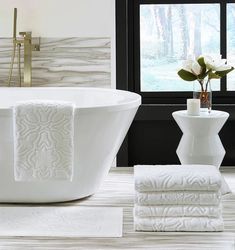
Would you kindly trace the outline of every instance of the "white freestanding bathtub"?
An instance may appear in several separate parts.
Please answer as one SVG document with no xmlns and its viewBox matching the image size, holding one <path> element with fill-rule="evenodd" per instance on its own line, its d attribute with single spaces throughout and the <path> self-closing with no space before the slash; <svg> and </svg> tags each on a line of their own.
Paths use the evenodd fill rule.
<svg viewBox="0 0 235 250">
<path fill-rule="evenodd" d="M 82 198 L 95 193 L 101 184 L 108 172 L 122 142 L 129 128 L 138 108 L 141 103 L 141 97 L 137 94 L 131 92 L 108 89 L 84 88 L 59 88 L 49 87 L 47 88 L 0 88 L 0 202 L 54 202 L 67 201 Z M 74 127 L 74 173 L 72 181 L 58 181 L 16 182 L 14 179 L 14 168 L 13 164 L 14 156 L 13 148 L 14 142 L 12 120 L 12 106 L 18 101 L 33 100 L 36 99 L 55 100 L 70 101 L 76 103 Z"/>
</svg>

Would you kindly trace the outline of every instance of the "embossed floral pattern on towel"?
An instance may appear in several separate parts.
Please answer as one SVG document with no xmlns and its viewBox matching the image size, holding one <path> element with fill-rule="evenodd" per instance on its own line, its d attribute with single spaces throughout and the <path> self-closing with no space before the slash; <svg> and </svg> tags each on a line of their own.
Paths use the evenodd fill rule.
<svg viewBox="0 0 235 250">
<path fill-rule="evenodd" d="M 134 224 L 135 230 L 140 231 L 223 231 L 224 227 L 224 225 L 222 217 L 215 218 L 203 217 L 156 217 L 142 218 L 134 217 Z"/>
<path fill-rule="evenodd" d="M 43 180 L 56 179 L 60 180 L 72 178 L 73 157 L 73 107 L 71 103 L 43 101 L 31 101 L 17 104 L 14 108 L 15 150 L 14 161 L 15 159 L 15 179 L 18 181 L 26 181 Z"/>
<path fill-rule="evenodd" d="M 193 190 L 196 191 L 200 190 L 207 191 L 218 191 L 221 187 L 221 175 L 219 171 L 215 166 L 207 165 L 195 165 L 182 165 L 181 166 L 175 165 L 159 165 L 155 166 L 153 165 L 149 165 L 144 167 L 136 165 L 134 170 L 135 172 L 135 189 L 140 192 L 163 191 L 188 190 L 187 191 Z"/>
<path fill-rule="evenodd" d="M 154 192 L 137 192 L 136 190 L 135 195 L 135 203 L 141 205 L 167 205 L 176 204 L 185 205 L 189 204 L 200 205 L 217 205 L 220 203 L 221 199 L 221 192 L 217 191 L 217 192 L 210 191 L 212 192 L 194 191 L 182 191 Z"/>
<path fill-rule="evenodd" d="M 222 205 L 217 206 L 199 205 L 165 205 L 145 206 L 135 205 L 134 208 L 134 216 L 143 217 L 143 218 L 148 217 L 211 217 L 213 218 L 220 217 L 222 213 Z"/>
</svg>

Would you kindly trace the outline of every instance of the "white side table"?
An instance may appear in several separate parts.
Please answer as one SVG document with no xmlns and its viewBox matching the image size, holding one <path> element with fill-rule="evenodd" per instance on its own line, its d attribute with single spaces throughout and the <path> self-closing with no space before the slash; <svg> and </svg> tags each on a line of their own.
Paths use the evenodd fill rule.
<svg viewBox="0 0 235 250">
<path fill-rule="evenodd" d="M 187 115 L 187 111 L 183 110 L 184 111 L 177 111 L 172 114 L 175 120 L 179 126 L 183 133 L 182 137 L 176 152 L 182 164 L 205 164 L 214 165 L 219 168 L 225 155 L 225 151 L 218 134 L 227 119 L 228 119 L 229 115 L 227 112 L 212 110 L 211 113 L 205 112 L 201 112 L 199 116 L 191 116 Z"/>
<path fill-rule="evenodd" d="M 172 114 L 175 120 L 183 133 L 183 135 L 176 151 L 181 164 L 204 164 L 217 166 L 219 168 L 221 164 L 225 154 L 225 150 L 222 144 L 218 134 L 221 129 L 229 116 L 227 112 L 212 110 L 211 113 L 205 112 L 201 112 L 199 116 L 192 116 L 188 115 L 186 109 L 181 111 L 177 111 Z M 226 183 L 226 188 L 224 182 L 222 189 L 222 193 L 227 193 L 229 190 Z"/>
</svg>

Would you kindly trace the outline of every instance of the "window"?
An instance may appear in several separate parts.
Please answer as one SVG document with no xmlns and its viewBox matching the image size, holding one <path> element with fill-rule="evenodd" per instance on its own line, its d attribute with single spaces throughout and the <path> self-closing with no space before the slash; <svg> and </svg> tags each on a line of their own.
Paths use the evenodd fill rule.
<svg viewBox="0 0 235 250">
<path fill-rule="evenodd" d="M 183 60 L 204 54 L 216 55 L 220 54 L 220 4 L 140 4 L 140 73 L 141 77 L 140 84 L 142 92 L 161 91 L 192 91 L 192 84 L 181 80 L 177 75 L 177 71 L 181 66 Z M 213 90 L 219 90 L 220 86 L 219 82 L 213 82 Z"/>
<path fill-rule="evenodd" d="M 203 54 L 216 55 L 221 54 L 223 58 L 227 58 L 229 64 L 235 66 L 235 0 L 136 0 L 126 1 L 128 15 L 123 26 L 119 26 L 120 30 L 119 34 L 124 37 L 123 40 L 116 38 L 120 41 L 127 42 L 125 47 L 121 42 L 119 46 L 127 53 L 126 59 L 126 82 L 128 82 L 128 89 L 141 94 L 143 98 L 143 103 L 154 104 L 160 103 L 185 104 L 185 99 L 192 96 L 193 82 L 185 82 L 178 77 L 177 72 L 182 65 L 183 60 Z M 235 99 L 235 70 L 222 79 L 212 81 L 213 99 L 213 103 L 234 103 Z M 126 26 L 126 32 L 122 29 Z M 121 54 L 117 54 L 121 59 Z"/>
</svg>

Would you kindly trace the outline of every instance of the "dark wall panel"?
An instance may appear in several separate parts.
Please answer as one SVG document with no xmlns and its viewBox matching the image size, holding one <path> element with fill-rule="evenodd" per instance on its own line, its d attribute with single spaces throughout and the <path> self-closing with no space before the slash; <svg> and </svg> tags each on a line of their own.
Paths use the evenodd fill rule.
<svg viewBox="0 0 235 250">
<path fill-rule="evenodd" d="M 136 164 L 179 164 L 178 158 L 176 154 L 176 149 L 179 143 L 182 133 L 178 126 L 174 120 L 156 120 L 154 121 L 134 121 L 129 132 L 128 139 L 128 165 L 132 166 Z M 235 166 L 235 121 L 228 121 L 222 129 L 220 135 L 222 142 L 227 152 L 224 160 L 222 165 L 227 166 Z"/>
<path fill-rule="evenodd" d="M 235 166 L 235 122 L 234 120 L 231 120 L 227 121 L 222 129 L 219 134 L 220 137 L 223 145 L 226 151 L 226 154 L 224 159 L 222 163 L 223 166 Z"/>
<path fill-rule="evenodd" d="M 140 164 L 170 164 L 179 163 L 177 156 L 175 152 L 176 149 L 182 134 L 176 123 L 172 120 L 168 121 L 138 121 L 133 123 L 130 131 L 128 139 L 129 145 L 129 165 Z"/>
</svg>

